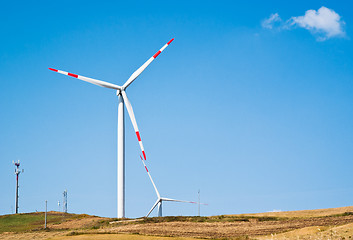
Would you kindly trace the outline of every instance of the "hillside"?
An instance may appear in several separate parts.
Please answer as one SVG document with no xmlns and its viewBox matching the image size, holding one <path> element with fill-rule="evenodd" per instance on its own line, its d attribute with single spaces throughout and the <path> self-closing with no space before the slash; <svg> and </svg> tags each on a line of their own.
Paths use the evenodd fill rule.
<svg viewBox="0 0 353 240">
<path fill-rule="evenodd" d="M 48 212 L 48 229 L 44 230 L 44 213 L 34 213 L 0 216 L 0 239 L 116 239 L 139 240 L 162 239 L 175 239 L 186 240 L 198 238 L 205 239 L 317 239 L 353 239 L 353 207 L 336 208 L 298 211 L 259 213 L 202 217 L 171 217 L 128 219 L 120 220 L 87 215 L 66 214 L 55 212 Z"/>
</svg>

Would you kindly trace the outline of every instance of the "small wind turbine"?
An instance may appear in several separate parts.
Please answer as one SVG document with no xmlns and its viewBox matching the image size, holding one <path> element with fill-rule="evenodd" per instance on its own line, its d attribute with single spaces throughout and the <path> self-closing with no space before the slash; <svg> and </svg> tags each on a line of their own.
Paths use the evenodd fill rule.
<svg viewBox="0 0 353 240">
<path fill-rule="evenodd" d="M 114 84 L 99 80 L 55 69 L 49 67 L 49 71 L 50 70 L 82 80 L 99 86 L 116 90 L 116 93 L 118 97 L 118 144 L 117 149 L 118 183 L 118 187 L 117 195 L 118 199 L 117 216 L 119 218 L 125 218 L 125 139 L 124 134 L 125 130 L 124 119 L 124 103 L 125 103 L 129 115 L 134 129 L 143 155 L 146 161 L 146 156 L 141 139 L 139 131 L 132 107 L 130 102 L 127 97 L 125 90 L 147 67 L 174 39 L 174 37 L 148 60 L 130 76 L 123 86 L 119 86 Z"/>
<path fill-rule="evenodd" d="M 154 182 L 148 169 L 141 155 L 140 156 L 140 157 L 147 173 L 153 186 L 156 193 L 158 199 L 152 207 L 150 211 L 149 211 L 146 216 L 147 218 L 157 205 L 158 205 L 158 217 L 162 217 L 162 202 L 165 201 L 179 202 L 197 204 L 201 204 L 206 205 L 208 204 L 194 202 L 192 201 L 187 201 L 174 199 L 161 197 Z"/>
</svg>

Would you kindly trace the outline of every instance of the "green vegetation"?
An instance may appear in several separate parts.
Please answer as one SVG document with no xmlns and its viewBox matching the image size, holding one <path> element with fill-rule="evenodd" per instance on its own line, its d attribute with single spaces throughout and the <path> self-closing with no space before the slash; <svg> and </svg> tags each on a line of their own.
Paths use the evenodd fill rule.
<svg viewBox="0 0 353 240">
<path fill-rule="evenodd" d="M 45 217 L 43 212 L 39 212 L 37 213 L 32 213 L 18 214 L 6 215 L 0 216 L 0 233 L 7 232 L 22 232 L 39 230 L 44 229 L 44 221 Z M 68 220 L 84 218 L 86 215 L 65 214 L 61 213 L 49 212 L 47 215 L 47 224 L 57 224 Z"/>
<path fill-rule="evenodd" d="M 201 217 L 195 216 L 171 216 L 163 217 L 143 218 L 136 221 L 125 221 L 129 219 L 123 219 L 125 220 L 116 222 L 117 225 L 153 223 L 174 222 L 243 222 L 256 221 L 260 222 L 263 221 L 275 221 L 284 220 L 288 218 L 270 217 L 261 217 L 241 215 L 241 216 L 220 215 L 220 216 Z M 16 214 L 0 216 L 0 234 L 4 232 L 23 232 L 43 230 L 44 228 L 44 212 L 39 212 L 37 213 Z M 91 216 L 84 214 L 66 214 L 55 212 L 48 212 L 47 217 L 47 224 L 59 224 L 69 220 L 82 219 Z M 104 219 L 96 222 L 93 222 L 85 228 L 93 230 L 108 226 L 110 222 L 117 219 Z M 352 214 L 351 212 L 342 214 L 342 216 L 347 216 Z"/>
<path fill-rule="evenodd" d="M 330 216 L 328 217 L 339 217 L 344 216 L 342 217 L 346 216 L 350 216 L 353 215 L 353 212 L 345 212 L 341 214 L 328 215 Z"/>
<path fill-rule="evenodd" d="M 68 236 L 72 236 L 81 235 L 84 233 L 80 233 L 76 231 L 72 231 L 67 234 L 65 235 Z"/>
<path fill-rule="evenodd" d="M 94 223 L 93 224 L 93 225 L 89 228 L 93 230 L 98 229 L 104 226 L 109 226 L 109 222 L 113 221 L 110 219 L 108 220 L 101 220 Z"/>
</svg>

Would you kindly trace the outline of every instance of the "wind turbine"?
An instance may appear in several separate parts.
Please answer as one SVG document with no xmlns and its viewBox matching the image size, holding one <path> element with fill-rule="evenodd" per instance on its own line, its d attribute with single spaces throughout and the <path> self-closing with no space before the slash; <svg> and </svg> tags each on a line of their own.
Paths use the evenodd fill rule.
<svg viewBox="0 0 353 240">
<path fill-rule="evenodd" d="M 162 202 L 165 201 L 179 202 L 197 204 L 201 204 L 206 205 L 208 204 L 194 202 L 192 201 L 187 201 L 174 199 L 161 197 L 154 182 L 148 169 L 141 155 L 140 156 L 140 157 L 147 173 L 153 186 L 156 193 L 158 199 L 147 214 L 146 216 L 147 218 L 157 205 L 158 205 L 158 217 L 162 217 Z"/>
<path fill-rule="evenodd" d="M 117 136 L 118 140 L 117 153 L 117 168 L 118 174 L 117 185 L 118 183 L 117 192 L 117 196 L 118 200 L 117 207 L 117 218 L 125 218 L 125 140 L 124 133 L 125 135 L 124 112 L 124 103 L 125 103 L 130 118 L 138 140 L 141 150 L 145 160 L 146 160 L 146 156 L 141 139 L 137 124 L 131 104 L 126 94 L 125 90 L 147 67 L 174 39 L 174 37 L 158 51 L 130 76 L 123 86 L 119 86 L 115 84 L 71 73 L 51 68 L 48 69 L 50 70 L 82 80 L 99 86 L 116 90 L 116 93 L 118 97 L 118 127 Z"/>
</svg>

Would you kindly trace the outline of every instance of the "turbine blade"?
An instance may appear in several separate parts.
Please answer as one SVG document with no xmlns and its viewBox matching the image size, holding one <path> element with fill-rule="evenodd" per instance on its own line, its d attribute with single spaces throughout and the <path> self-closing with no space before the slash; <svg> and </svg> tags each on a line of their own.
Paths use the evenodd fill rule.
<svg viewBox="0 0 353 240">
<path fill-rule="evenodd" d="M 164 197 L 160 198 L 164 201 L 168 201 L 181 202 L 189 203 L 193 203 L 195 202 L 180 200 L 168 198 L 162 198 Z"/>
<path fill-rule="evenodd" d="M 139 68 L 133 73 L 122 87 L 122 89 L 124 89 L 126 88 L 140 75 L 154 59 L 174 40 L 174 38 L 167 43 L 156 53 L 148 60 Z"/>
<path fill-rule="evenodd" d="M 190 201 L 179 200 L 175 199 L 167 198 L 161 198 L 161 200 L 166 201 L 182 202 L 186 203 L 199 204 L 198 202 Z M 204 203 L 203 203 L 199 203 L 203 205 L 209 205 Z"/>
<path fill-rule="evenodd" d="M 196 202 L 196 204 L 205 205 L 209 205 L 206 203 L 200 203 Z"/>
<path fill-rule="evenodd" d="M 110 83 L 99 80 L 98 80 L 91 78 L 86 77 L 71 73 L 60 70 L 55 69 L 51 68 L 48 69 L 55 72 L 56 72 L 73 77 L 74 77 L 83 81 L 85 81 L 99 86 L 109 88 L 119 90 L 117 89 L 121 89 L 121 87 L 117 85 Z"/>
<path fill-rule="evenodd" d="M 149 212 L 148 212 L 146 216 L 147 218 L 150 214 L 161 200 L 162 199 L 158 199 L 153 206 Z"/>
<path fill-rule="evenodd" d="M 126 107 L 132 123 L 134 129 L 137 136 L 138 141 L 143 155 L 145 160 L 146 160 L 146 156 L 141 139 L 137 124 L 136 119 L 134 115 L 133 109 L 129 100 L 128 99 L 126 94 L 125 91 L 121 91 L 121 93 L 123 97 L 125 104 Z"/>
<path fill-rule="evenodd" d="M 144 160 L 143 159 L 141 155 L 140 156 L 140 157 L 147 173 L 152 183 L 158 198 L 160 198 L 160 195 L 153 180 L 149 171 L 146 165 Z"/>
</svg>

